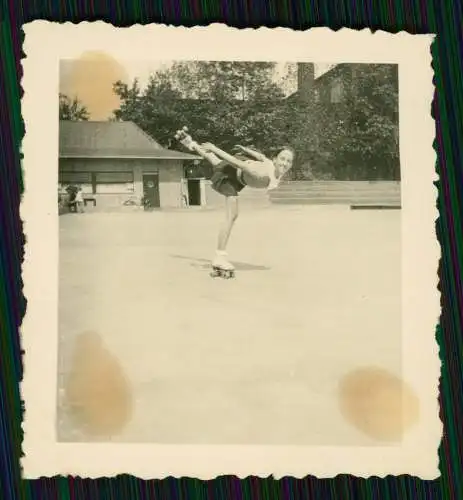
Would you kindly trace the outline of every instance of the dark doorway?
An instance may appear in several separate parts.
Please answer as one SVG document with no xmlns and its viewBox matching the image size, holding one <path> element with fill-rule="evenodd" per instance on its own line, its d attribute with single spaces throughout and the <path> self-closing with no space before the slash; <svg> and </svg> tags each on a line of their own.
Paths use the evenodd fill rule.
<svg viewBox="0 0 463 500">
<path fill-rule="evenodd" d="M 201 197 L 200 180 L 198 179 L 188 179 L 188 201 L 190 206 L 197 206 L 201 205 Z"/>
<path fill-rule="evenodd" d="M 156 208 L 160 207 L 159 179 L 158 174 L 143 174 L 143 189 L 144 197 L 143 202 L 145 209 Z"/>
</svg>

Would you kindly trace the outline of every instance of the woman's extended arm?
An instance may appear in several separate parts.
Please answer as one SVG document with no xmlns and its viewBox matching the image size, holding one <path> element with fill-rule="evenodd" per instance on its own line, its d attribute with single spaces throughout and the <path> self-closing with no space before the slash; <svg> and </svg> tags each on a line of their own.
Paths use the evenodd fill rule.
<svg viewBox="0 0 463 500">
<path fill-rule="evenodd" d="M 270 183 L 270 177 L 265 167 L 264 166 L 264 161 L 254 160 L 243 161 L 227 153 L 211 143 L 206 143 L 199 145 L 195 144 L 194 148 L 199 154 L 205 158 L 209 156 L 214 157 L 215 161 L 209 160 L 214 165 L 218 165 L 222 159 L 236 168 L 238 168 L 255 178 L 262 179 L 267 179 Z"/>
<path fill-rule="evenodd" d="M 232 155 L 227 153 L 211 143 L 206 143 L 199 146 L 204 150 L 205 150 L 214 154 L 218 157 L 236 167 L 247 171 L 247 166 L 245 162 L 239 159 Z"/>
<path fill-rule="evenodd" d="M 267 158 L 263 154 L 256 151 L 250 148 L 239 145 L 235 146 L 252 157 L 259 161 L 265 161 Z"/>
<path fill-rule="evenodd" d="M 270 161 L 262 155 L 263 160 L 253 160 L 243 161 L 223 151 L 216 146 L 210 143 L 206 143 L 201 146 L 223 160 L 224 160 L 235 167 L 240 169 L 244 172 L 256 179 L 271 181 L 267 168 L 265 167 L 266 163 Z"/>
<path fill-rule="evenodd" d="M 205 148 L 201 145 L 195 142 L 194 141 L 191 145 L 191 149 L 197 153 L 202 157 L 207 160 L 213 165 L 215 166 L 219 164 L 221 162 L 220 158 L 210 150 Z"/>
</svg>

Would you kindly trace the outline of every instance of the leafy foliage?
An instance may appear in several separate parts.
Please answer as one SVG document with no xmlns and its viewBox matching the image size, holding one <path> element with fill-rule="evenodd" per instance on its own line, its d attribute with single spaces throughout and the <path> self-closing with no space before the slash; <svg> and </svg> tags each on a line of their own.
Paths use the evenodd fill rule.
<svg viewBox="0 0 463 500">
<path fill-rule="evenodd" d="M 87 108 L 81 103 L 76 96 L 72 101 L 66 94 L 59 94 L 59 120 L 76 121 L 88 121 L 89 115 Z"/>
<path fill-rule="evenodd" d="M 398 96 L 396 67 L 386 65 L 340 65 L 335 75 L 344 90 L 344 96 L 340 103 L 330 103 L 330 98 L 302 100 L 294 96 L 287 98 L 281 84 L 276 83 L 272 77 L 276 64 L 268 62 L 212 62 L 193 61 L 175 63 L 170 67 L 152 75 L 146 88 L 142 90 L 137 80 L 130 86 L 118 81 L 113 87 L 121 102 L 120 108 L 114 112 L 114 120 L 131 120 L 166 147 L 181 147 L 173 142 L 173 134 L 180 126 L 186 126 L 194 132 L 194 138 L 201 142 L 211 141 L 229 152 L 236 144 L 251 145 L 267 154 L 284 145 L 292 146 L 297 151 L 297 160 L 292 172 L 293 178 L 327 178 L 350 179 L 398 178 Z M 330 75 L 319 84 L 329 89 Z"/>
<path fill-rule="evenodd" d="M 274 63 L 208 62 L 178 62 L 167 70 L 158 72 L 150 78 L 146 89 L 142 92 L 137 81 L 130 87 L 120 81 L 115 84 L 114 89 L 122 104 L 115 112 L 115 119 L 131 120 L 166 146 L 171 145 L 173 132 L 184 124 L 194 131 L 195 138 L 201 141 L 212 141 L 225 148 L 229 148 L 237 143 L 254 144 L 264 147 L 275 137 L 273 120 L 275 101 L 283 101 L 284 94 L 279 86 L 271 80 Z M 272 129 L 269 134 L 268 127 Z"/>
<path fill-rule="evenodd" d="M 321 137 L 320 150 L 331 152 L 331 170 L 337 179 L 399 179 L 398 108 L 398 89 L 397 68 L 393 65 L 348 65 L 348 71 L 341 72 L 340 79 L 345 90 L 345 97 L 341 103 L 330 106 L 330 117 L 322 116 L 321 125 L 325 133 Z"/>
</svg>

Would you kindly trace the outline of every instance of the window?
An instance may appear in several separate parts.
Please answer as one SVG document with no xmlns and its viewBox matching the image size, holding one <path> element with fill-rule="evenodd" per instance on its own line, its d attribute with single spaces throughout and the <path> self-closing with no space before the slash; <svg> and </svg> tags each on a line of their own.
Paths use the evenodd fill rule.
<svg viewBox="0 0 463 500">
<path fill-rule="evenodd" d="M 331 89 L 331 103 L 340 103 L 342 99 L 343 89 L 341 82 L 337 81 L 336 81 L 332 84 Z"/>
<path fill-rule="evenodd" d="M 83 194 L 93 194 L 92 175 L 90 172 L 59 172 L 59 181 L 60 187 L 64 189 L 66 187 L 70 185 L 79 185 L 82 189 Z"/>
<path fill-rule="evenodd" d="M 80 185 L 84 194 L 125 194 L 134 192 L 133 172 L 59 172 L 59 184 L 64 187 L 70 185 Z"/>
<path fill-rule="evenodd" d="M 59 180 L 60 184 L 68 185 L 69 184 L 79 184 L 86 183 L 91 184 L 91 172 L 59 172 Z"/>
<path fill-rule="evenodd" d="M 95 193 L 102 194 L 114 194 L 133 193 L 134 189 L 133 172 L 97 172 L 93 174 L 94 179 L 93 186 L 94 184 Z"/>
</svg>

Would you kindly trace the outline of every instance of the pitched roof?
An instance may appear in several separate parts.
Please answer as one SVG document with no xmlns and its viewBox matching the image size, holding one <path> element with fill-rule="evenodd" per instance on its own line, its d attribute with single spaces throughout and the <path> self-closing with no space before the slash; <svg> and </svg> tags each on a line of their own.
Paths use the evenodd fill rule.
<svg viewBox="0 0 463 500">
<path fill-rule="evenodd" d="M 132 122 L 65 121 L 61 120 L 59 126 L 59 158 L 114 158 L 192 160 L 201 158 L 199 156 L 164 148 Z"/>
</svg>

